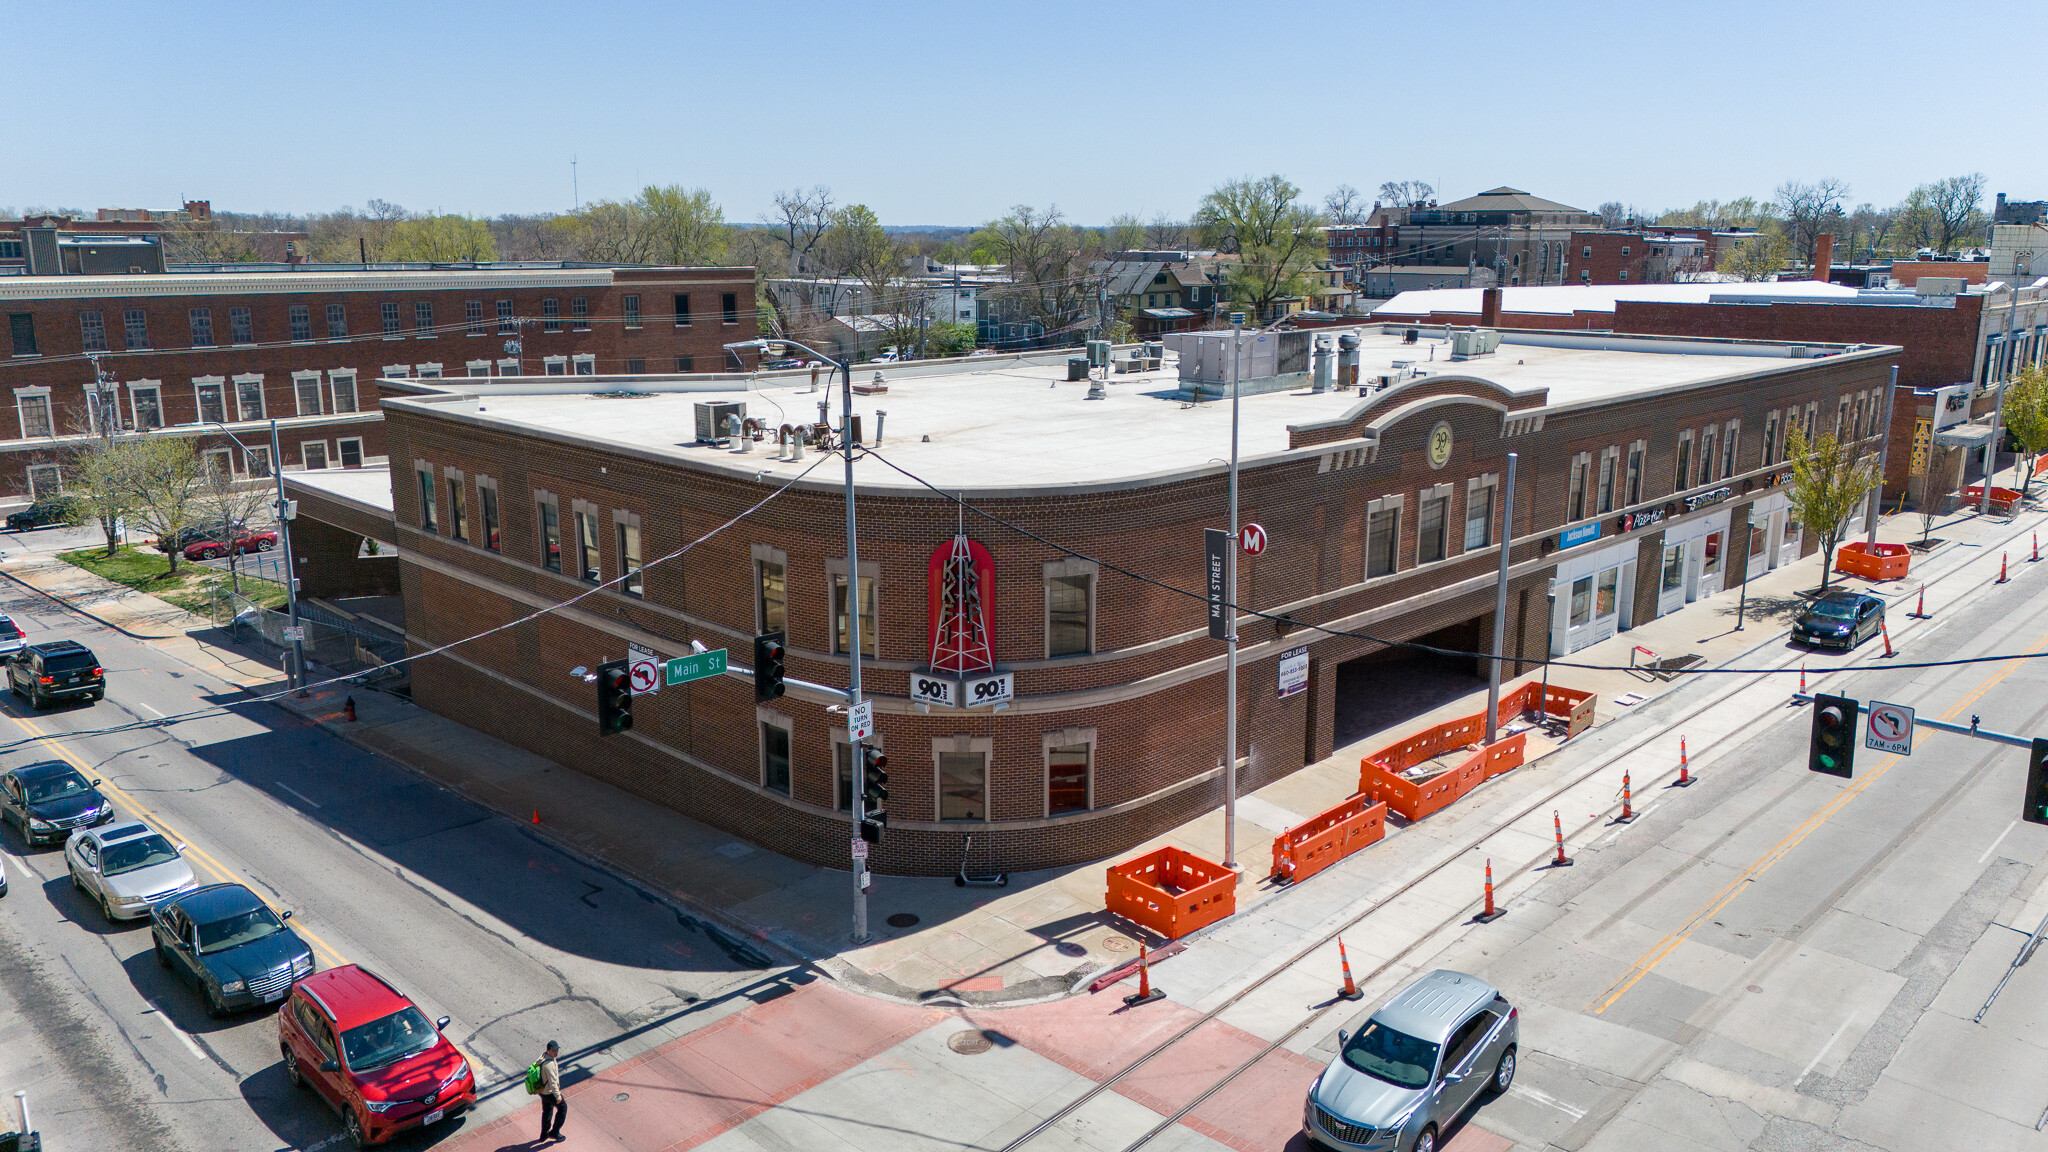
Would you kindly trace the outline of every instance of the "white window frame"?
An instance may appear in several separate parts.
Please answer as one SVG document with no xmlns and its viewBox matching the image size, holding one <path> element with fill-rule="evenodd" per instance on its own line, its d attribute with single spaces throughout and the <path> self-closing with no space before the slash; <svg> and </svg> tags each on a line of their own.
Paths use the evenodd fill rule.
<svg viewBox="0 0 2048 1152">
<path fill-rule="evenodd" d="M 1644 490 L 1648 464 L 1647 451 L 1648 439 L 1639 439 L 1628 444 L 1622 465 L 1623 507 L 1632 507 L 1643 502 Z"/>
<path fill-rule="evenodd" d="M 568 374 L 568 357 L 560 355 L 543 356 L 544 374 L 552 376 Z"/>
<path fill-rule="evenodd" d="M 1062 659 L 1095 653 L 1097 649 L 1096 633 L 1098 592 L 1100 581 L 1098 561 L 1068 558 L 1058 561 L 1048 562 L 1043 565 L 1042 580 L 1042 628 L 1045 658 Z M 1079 652 L 1063 653 L 1056 656 L 1050 650 L 1051 631 L 1050 582 L 1056 578 L 1069 578 L 1083 575 L 1088 578 L 1086 611 L 1087 615 L 1085 647 Z"/>
<path fill-rule="evenodd" d="M 26 466 L 24 474 L 31 500 L 39 499 L 48 493 L 42 491 L 36 480 L 38 475 L 49 475 L 55 478 L 55 495 L 65 492 L 61 465 L 46 463 L 34 463 Z"/>
<path fill-rule="evenodd" d="M 324 470 L 331 467 L 334 457 L 329 453 L 330 446 L 326 440 L 306 440 L 299 443 L 302 470 Z M 319 469 L 314 469 L 307 460 L 305 451 L 308 444 L 319 446 L 322 452 L 323 462 Z"/>
<path fill-rule="evenodd" d="M 863 627 L 861 635 L 864 659 L 878 658 L 881 647 L 879 631 L 882 614 L 882 597 L 881 566 L 879 562 L 862 560 L 857 580 L 849 583 L 849 611 L 857 615 L 859 611 L 858 579 L 872 580 L 875 604 L 873 627 Z M 844 557 L 826 558 L 825 588 L 827 602 L 825 606 L 828 631 L 828 646 L 835 655 L 847 654 L 837 649 L 837 622 L 836 609 L 833 603 L 837 580 L 846 576 L 847 566 Z M 785 566 L 786 581 L 790 570 Z M 872 644 L 872 653 L 865 649 Z"/>
<path fill-rule="evenodd" d="M 1721 479 L 1726 480 L 1733 478 L 1741 468 L 1740 453 L 1740 439 L 1741 425 L 1738 419 L 1729 421 L 1723 426 L 1721 449 L 1722 472 Z"/>
<path fill-rule="evenodd" d="M 436 362 L 418 364 L 414 365 L 415 377 L 421 379 L 438 379 L 443 377 L 443 364 Z"/>
<path fill-rule="evenodd" d="M 1488 473 L 1466 480 L 1465 485 L 1465 502 L 1461 509 L 1458 555 L 1473 551 L 1488 549 L 1497 544 L 1495 524 L 1499 514 L 1499 478 L 1497 473 Z M 1486 538 L 1486 543 L 1475 545 L 1468 544 L 1466 527 L 1470 522 L 1470 511 L 1476 495 L 1481 492 L 1489 492 Z"/>
<path fill-rule="evenodd" d="M 237 475 L 233 450 L 227 447 L 205 448 L 200 453 L 200 458 L 202 469 L 207 461 L 217 458 L 224 462 L 222 466 L 223 474 L 230 477 Z"/>
<path fill-rule="evenodd" d="M 1610 446 L 1601 452 L 1600 459 L 1593 475 L 1600 489 L 1595 500 L 1591 502 L 1596 516 L 1604 516 L 1615 511 L 1616 504 L 1615 493 L 1617 486 L 1621 484 L 1621 454 L 1618 446 Z"/>
<path fill-rule="evenodd" d="M 130 427 L 139 432 L 164 427 L 162 393 L 162 382 L 157 379 L 143 379 L 127 384 L 131 420 Z M 135 406 L 140 393 L 150 393 L 155 401 L 157 423 L 149 428 L 144 428 L 139 418 L 139 409 Z"/>
<path fill-rule="evenodd" d="M 1690 490 L 1693 486 L 1692 481 L 1695 474 L 1696 462 L 1694 458 L 1694 446 L 1695 432 L 1691 429 L 1686 429 L 1679 432 L 1674 450 L 1674 478 L 1677 486 L 1672 490 L 1674 494 Z M 1681 472 L 1678 457 L 1681 453 L 1684 461 Z"/>
<path fill-rule="evenodd" d="M 762 591 L 761 565 L 765 563 L 780 565 L 783 573 L 783 604 L 784 618 L 782 630 L 787 632 L 791 611 L 790 596 L 790 569 L 787 551 L 765 544 L 755 544 L 750 547 L 749 589 L 756 635 L 771 631 L 765 618 L 765 607 Z M 643 533 L 643 550 L 646 543 Z M 643 555 L 643 571 L 645 559 Z"/>
<path fill-rule="evenodd" d="M 1453 550 L 1450 532 L 1454 484 L 1446 482 L 1419 491 L 1416 521 L 1417 531 L 1413 556 L 1415 567 L 1445 562 L 1459 554 Z M 1426 561 L 1422 560 L 1422 524 L 1424 507 L 1432 500 L 1440 500 L 1442 504 L 1442 517 L 1439 524 L 1443 547 L 1437 559 Z"/>
<path fill-rule="evenodd" d="M 358 376 L 355 369 L 328 370 L 328 402 L 332 413 L 356 412 L 361 410 L 361 400 L 358 388 Z M 351 404 L 345 409 L 340 405 L 338 388 L 346 381 Z"/>
<path fill-rule="evenodd" d="M 1041 763 L 1044 783 L 1041 818 L 1053 818 L 1050 808 L 1050 759 L 1054 748 L 1082 745 L 1087 746 L 1089 762 L 1087 796 L 1084 808 L 1077 812 L 1060 814 L 1077 816 L 1093 810 L 1096 806 L 1095 799 L 1096 783 L 1098 776 L 1098 729 L 1094 727 L 1070 727 L 1061 730 L 1043 733 L 1041 739 Z"/>
<path fill-rule="evenodd" d="M 241 373 L 230 377 L 233 388 L 235 422 L 248 422 L 252 420 L 262 421 L 267 415 L 267 398 L 263 394 L 263 375 L 259 373 Z M 243 410 L 242 399 L 242 388 L 244 384 L 256 384 L 257 412 L 254 417 L 246 415 Z"/>
<path fill-rule="evenodd" d="M 367 460 L 363 447 L 363 441 L 361 437 L 344 437 L 337 439 L 334 443 L 336 453 L 333 459 L 332 466 L 347 467 L 343 459 L 343 454 L 340 450 L 342 445 L 354 443 L 359 461 L 358 467 L 362 467 Z"/>
<path fill-rule="evenodd" d="M 51 388 L 44 386 L 32 386 L 13 389 L 16 399 L 18 427 L 24 439 L 31 438 L 27 430 L 23 399 L 43 398 L 50 432 L 44 434 L 49 438 L 54 438 L 56 433 L 56 412 Z"/>
<path fill-rule="evenodd" d="M 469 378 L 488 377 L 491 373 L 491 361 L 486 360 L 470 360 L 464 364 Z"/>
<path fill-rule="evenodd" d="M 580 353 L 571 356 L 572 368 L 572 374 L 579 375 L 595 375 L 595 368 L 596 358 L 594 354 Z"/>
<path fill-rule="evenodd" d="M 991 815 L 991 782 L 993 751 L 993 738 L 958 734 L 932 738 L 932 820 L 963 826 L 989 822 Z M 966 755 L 980 754 L 982 761 L 984 814 L 977 820 L 947 819 L 942 816 L 943 807 L 941 761 L 941 754 Z"/>
<path fill-rule="evenodd" d="M 413 367 L 409 364 L 395 364 L 382 366 L 381 373 L 382 378 L 401 379 L 409 379 Z"/>
<path fill-rule="evenodd" d="M 201 390 L 206 387 L 215 387 L 221 389 L 221 422 L 226 423 L 228 395 L 228 381 L 224 376 L 208 376 L 194 377 L 192 382 L 195 405 L 195 420 L 202 423 L 207 420 L 204 403 L 201 397 Z"/>
<path fill-rule="evenodd" d="M 1591 505 L 1592 487 L 1594 483 L 1592 452 L 1584 451 L 1574 454 L 1571 460 L 1567 486 L 1565 523 L 1575 523 L 1588 518 L 1588 509 Z M 1573 503 L 1576 496 L 1578 506 L 1574 508 Z"/>
<path fill-rule="evenodd" d="M 497 375 L 502 377 L 509 376 L 515 377 L 520 375 L 520 361 L 515 358 L 507 358 L 496 361 Z"/>
<path fill-rule="evenodd" d="M 322 414 L 321 375 L 319 371 L 296 371 L 292 373 L 295 413 L 301 416 Z M 309 383 L 313 386 L 314 408 L 309 411 L 306 406 L 304 388 Z"/>
<path fill-rule="evenodd" d="M 1362 526 L 1364 550 L 1363 580 L 1387 579 L 1400 574 L 1402 570 L 1399 566 L 1400 549 L 1399 545 L 1404 499 L 1402 494 L 1393 494 L 1369 501 Z M 1380 513 L 1391 511 L 1395 517 L 1392 538 L 1392 565 L 1390 571 L 1376 575 L 1372 573 L 1371 528 L 1374 517 Z"/>
</svg>

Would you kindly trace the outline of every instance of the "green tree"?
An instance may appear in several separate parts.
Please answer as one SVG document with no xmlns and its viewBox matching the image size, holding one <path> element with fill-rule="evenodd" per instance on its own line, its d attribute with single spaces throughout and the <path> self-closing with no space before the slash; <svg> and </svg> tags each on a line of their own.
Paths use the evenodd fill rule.
<svg viewBox="0 0 2048 1152">
<path fill-rule="evenodd" d="M 1231 180 L 1206 195 L 1194 219 L 1204 243 L 1239 258 L 1224 269 L 1232 299 L 1248 307 L 1256 318 L 1266 319 L 1278 301 L 1306 294 L 1312 285 L 1308 275 L 1327 250 L 1320 212 L 1299 201 L 1300 189 L 1277 174 L 1263 178 Z"/>
<path fill-rule="evenodd" d="M 194 522 L 202 487 L 202 469 L 192 440 L 154 435 L 125 441 L 107 480 L 121 489 L 132 525 L 160 538 L 173 536 Z M 181 554 L 174 549 L 169 552 L 170 573 L 174 574 Z"/>
<path fill-rule="evenodd" d="M 1717 271 L 1744 281 L 1760 281 L 1768 279 L 1783 268 L 1789 254 L 1789 244 L 1782 235 L 1773 232 L 1759 234 L 1722 251 L 1716 266 Z"/>
<path fill-rule="evenodd" d="M 638 202 L 645 239 L 645 260 L 655 263 L 684 266 L 713 266 L 723 263 L 730 240 L 730 230 L 719 207 L 705 188 L 685 189 L 678 185 L 659 187 L 651 185 L 644 189 Z"/>
<path fill-rule="evenodd" d="M 1012 283 L 990 294 L 991 303 L 1005 321 L 1034 323 L 1051 336 L 1093 323 L 1099 279 L 1088 276 L 1081 258 L 1086 239 L 1080 230 L 1066 223 L 1056 204 L 1042 211 L 1027 205 L 1015 205 L 1008 215 L 988 224 L 970 239 L 975 251 L 975 263 L 1006 266 Z"/>
<path fill-rule="evenodd" d="M 1787 449 L 1793 473 L 1789 498 L 1792 515 L 1820 541 L 1823 556 L 1822 593 L 1828 588 L 1835 551 L 1840 544 L 1850 517 L 1879 481 L 1875 459 L 1858 444 L 1844 444 L 1828 431 L 1809 441 L 1802 425 L 1794 425 L 1788 435 Z"/>
<path fill-rule="evenodd" d="M 1122 213 L 1111 217 L 1108 223 L 1102 231 L 1101 245 L 1107 253 L 1141 249 L 1145 246 L 1145 226 L 1136 214 Z"/>
<path fill-rule="evenodd" d="M 963 356 L 976 346 L 976 330 L 973 325 L 944 321 L 937 321 L 930 324 L 925 332 L 926 355 L 937 358 Z"/>
<path fill-rule="evenodd" d="M 450 214 L 412 218 L 396 222 L 382 247 L 382 260 L 441 263 L 494 260 L 498 258 L 498 246 L 487 221 Z"/>
<path fill-rule="evenodd" d="M 2003 404 L 2003 424 L 2028 459 L 2023 469 L 2023 493 L 2030 493 L 2033 457 L 2048 450 L 2048 372 L 2039 367 L 2030 366 L 2019 370 L 2008 385 Z"/>
</svg>

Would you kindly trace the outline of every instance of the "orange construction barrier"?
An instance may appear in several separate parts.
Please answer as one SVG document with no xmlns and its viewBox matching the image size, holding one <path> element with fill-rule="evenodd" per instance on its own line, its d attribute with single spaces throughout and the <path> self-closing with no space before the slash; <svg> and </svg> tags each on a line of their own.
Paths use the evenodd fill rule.
<svg viewBox="0 0 2048 1152">
<path fill-rule="evenodd" d="M 1169 939 L 1178 938 L 1234 913 L 1238 875 L 1224 866 L 1171 846 L 1107 868 L 1106 910 Z"/>
<path fill-rule="evenodd" d="M 1905 544 L 1872 544 L 1862 541 L 1856 541 L 1841 546 L 1837 551 L 1835 571 L 1875 581 L 1904 578 L 1909 570 L 1911 549 Z"/>
<path fill-rule="evenodd" d="M 1360 795 L 1350 798 L 1328 810 L 1275 836 L 1272 846 L 1272 877 L 1288 881 L 1300 881 L 1328 867 L 1354 852 L 1383 838 L 1387 806 Z"/>
<path fill-rule="evenodd" d="M 1449 806 L 1483 781 L 1518 767 L 1525 761 L 1526 733 L 1518 734 L 1478 750 L 1455 766 L 1422 780 L 1410 780 L 1389 769 L 1382 760 L 1370 757 L 1362 759 L 1359 792 L 1375 801 L 1383 803 L 1412 822 Z"/>
<path fill-rule="evenodd" d="M 2020 491 L 1993 485 L 1991 491 L 1989 504 L 1992 511 L 2002 515 L 2010 513 L 2023 495 Z M 1984 488 L 1982 483 L 1965 488 L 1962 498 L 1964 504 L 1974 506 L 1983 500 Z"/>
</svg>

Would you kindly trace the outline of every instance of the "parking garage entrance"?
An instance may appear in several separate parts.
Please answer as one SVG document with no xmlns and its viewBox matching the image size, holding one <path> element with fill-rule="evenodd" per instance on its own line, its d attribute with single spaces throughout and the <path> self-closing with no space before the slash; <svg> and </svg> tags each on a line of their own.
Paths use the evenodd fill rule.
<svg viewBox="0 0 2048 1152">
<path fill-rule="evenodd" d="M 1333 746 L 1339 748 L 1397 725 L 1486 686 L 1486 661 L 1470 655 L 1443 655 L 1400 646 L 1386 648 L 1338 664 L 1336 672 Z M 1416 643 L 1460 653 L 1481 652 L 1484 617 L 1475 617 L 1412 639 Z"/>
</svg>

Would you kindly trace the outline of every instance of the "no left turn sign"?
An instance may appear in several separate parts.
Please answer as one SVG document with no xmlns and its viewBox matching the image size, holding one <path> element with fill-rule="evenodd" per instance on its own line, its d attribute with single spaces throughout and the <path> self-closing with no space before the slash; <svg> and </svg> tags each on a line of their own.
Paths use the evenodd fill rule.
<svg viewBox="0 0 2048 1152">
<path fill-rule="evenodd" d="M 1910 755 L 1914 726 L 1914 710 L 1908 706 L 1872 701 L 1868 706 L 1868 720 L 1866 730 L 1866 747 L 1902 755 Z"/>
</svg>

